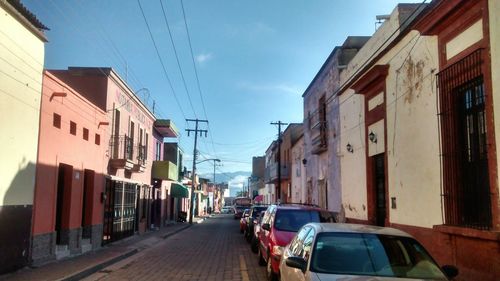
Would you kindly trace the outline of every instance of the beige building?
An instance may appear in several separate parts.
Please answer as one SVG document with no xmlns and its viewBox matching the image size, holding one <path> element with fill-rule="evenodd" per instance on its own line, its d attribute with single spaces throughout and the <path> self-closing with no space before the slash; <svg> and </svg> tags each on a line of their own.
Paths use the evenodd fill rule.
<svg viewBox="0 0 500 281">
<path fill-rule="evenodd" d="M 28 263 L 33 200 L 35 181 L 35 167 L 37 155 L 39 124 L 40 115 L 45 113 L 40 111 L 42 88 L 42 74 L 44 63 L 44 43 L 48 41 L 43 33 L 47 28 L 30 12 L 18 1 L 0 0 L 0 7 L 0 118 L 0 153 L 5 161 L 0 162 L 0 251 L 0 274 L 24 266 Z"/>
<path fill-rule="evenodd" d="M 498 141 L 494 131 L 499 126 L 493 117 L 498 109 L 494 94 L 500 82 L 495 75 L 499 65 L 498 52 L 498 1 L 434 1 L 427 5 L 415 4 L 400 4 L 349 64 L 341 76 L 341 86 L 338 92 L 340 101 L 342 202 L 348 221 L 394 227 L 407 231 L 423 243 L 440 264 L 454 264 L 461 271 L 456 280 L 497 280 L 500 275 L 500 261 L 498 254 L 500 247 L 499 232 L 498 167 L 496 149 Z"/>
</svg>

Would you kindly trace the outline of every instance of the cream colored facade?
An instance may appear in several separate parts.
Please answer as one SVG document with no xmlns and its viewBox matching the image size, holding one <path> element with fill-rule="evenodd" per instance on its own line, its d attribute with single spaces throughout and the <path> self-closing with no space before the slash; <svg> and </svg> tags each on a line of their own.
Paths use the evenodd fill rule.
<svg viewBox="0 0 500 281">
<path fill-rule="evenodd" d="M 357 94 L 353 90 L 349 89 L 339 97 L 340 109 L 340 123 L 341 127 L 340 136 L 341 139 L 338 154 L 341 160 L 341 167 L 342 205 L 345 211 L 346 217 L 361 220 L 367 220 L 367 203 L 365 146 L 364 117 L 364 101 L 362 96 Z M 347 150 L 348 144 L 352 151 Z"/>
<path fill-rule="evenodd" d="M 435 77 L 438 67 L 437 38 L 428 36 L 422 36 L 416 31 L 411 31 L 402 38 L 373 65 L 389 65 L 387 76 L 384 81 L 385 91 L 375 94 L 368 100 L 351 89 L 347 89 L 340 97 L 341 129 L 341 144 L 340 153 L 343 157 L 341 161 L 342 199 L 347 218 L 367 221 L 368 217 L 367 172 L 367 158 L 386 152 L 385 181 L 387 214 L 391 223 L 427 227 L 442 223 L 441 209 L 439 141 L 438 120 L 436 110 L 436 96 Z M 393 41 L 395 37 L 389 37 L 398 26 L 400 21 L 398 9 L 395 9 L 389 20 L 381 26 L 374 35 L 351 62 L 340 83 L 350 81 L 360 66 L 373 57 L 372 52 L 382 45 L 386 46 L 385 40 Z M 385 109 L 385 118 L 376 121 L 365 128 L 365 102 L 369 111 L 382 104 Z M 365 139 L 367 132 L 373 132 L 377 137 L 376 143 Z M 347 151 L 348 143 L 352 148 L 352 152 Z"/>
<path fill-rule="evenodd" d="M 291 202 L 298 203 L 305 203 L 307 199 L 306 178 L 306 171 L 304 163 L 303 165 L 304 153 L 304 139 L 302 136 L 294 145 L 292 148 L 291 153 L 292 156 L 290 160 L 291 162 L 291 171 L 290 169 L 291 177 Z"/>
<path fill-rule="evenodd" d="M 0 108 L 0 154 L 4 160 L 0 164 L 0 205 L 32 205 L 35 179 L 35 166 L 37 155 L 37 151 L 42 83 L 42 74 L 44 62 L 44 44 L 46 40 L 36 28 L 29 25 L 27 21 L 14 11 L 8 9 L 9 3 L 0 3 L 0 54 Z"/>
</svg>

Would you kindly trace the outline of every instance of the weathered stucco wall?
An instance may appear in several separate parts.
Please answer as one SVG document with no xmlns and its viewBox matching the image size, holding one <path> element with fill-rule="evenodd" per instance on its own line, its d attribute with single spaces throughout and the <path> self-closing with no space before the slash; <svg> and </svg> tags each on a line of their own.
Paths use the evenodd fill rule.
<svg viewBox="0 0 500 281">
<path fill-rule="evenodd" d="M 386 103 L 387 137 L 386 141 L 387 153 L 387 181 L 389 197 L 387 204 L 391 223 L 428 227 L 442 223 L 441 216 L 439 138 L 435 80 L 438 67 L 437 37 L 421 36 L 415 30 L 407 35 L 390 51 L 380 60 L 380 64 L 390 64 L 390 69 L 386 81 Z M 389 200 L 394 197 L 396 201 L 396 208 L 391 208 Z"/>
<path fill-rule="evenodd" d="M 4 160 L 0 162 L 0 205 L 32 205 L 33 197 L 39 125 L 40 105 L 42 82 L 42 74 L 44 62 L 44 43 L 14 18 L 7 11 L 0 7 L 0 43 L 0 55 L 2 59 L 0 66 L 0 122 L 0 154 Z"/>
<path fill-rule="evenodd" d="M 353 90 L 349 89 L 339 97 L 340 109 L 340 145 L 337 153 L 341 160 L 341 169 L 342 203 L 345 210 L 346 217 L 361 220 L 367 220 L 367 204 L 366 171 L 365 132 L 364 129 L 364 97 L 360 95 L 355 94 Z M 348 143 L 352 148 L 352 153 L 347 150 Z"/>
</svg>

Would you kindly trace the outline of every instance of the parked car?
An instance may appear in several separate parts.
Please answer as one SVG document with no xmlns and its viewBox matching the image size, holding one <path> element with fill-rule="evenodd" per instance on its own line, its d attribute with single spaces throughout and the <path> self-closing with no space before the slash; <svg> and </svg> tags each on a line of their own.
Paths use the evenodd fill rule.
<svg viewBox="0 0 500 281">
<path fill-rule="evenodd" d="M 335 222 L 334 215 L 328 211 L 315 206 L 296 204 L 283 204 L 279 205 L 273 205 L 269 206 L 264 215 L 259 235 L 259 245 L 258 249 L 259 265 L 267 265 L 267 275 L 269 280 L 277 279 L 279 275 L 279 266 L 284 247 L 291 241 L 297 231 L 304 225 L 310 222 Z"/>
<path fill-rule="evenodd" d="M 244 210 L 249 208 L 251 206 L 235 206 L 233 207 L 234 215 L 234 219 L 241 219 L 242 215 Z"/>
<path fill-rule="evenodd" d="M 252 238 L 250 242 L 252 252 L 254 253 L 258 253 L 259 239 L 259 235 L 261 226 L 261 222 L 263 217 L 265 213 L 265 211 L 261 211 L 257 217 L 253 224 L 253 233 Z"/>
<path fill-rule="evenodd" d="M 224 206 L 221 211 L 222 214 L 229 214 L 233 213 L 233 208 L 229 206 Z"/>
<path fill-rule="evenodd" d="M 250 209 L 245 209 L 242 214 L 241 218 L 240 219 L 240 233 L 244 233 L 246 231 L 247 227 L 247 219 L 249 216 Z"/>
<path fill-rule="evenodd" d="M 289 281 L 300 280 L 373 280 L 382 280 L 407 280 L 411 279 L 424 280 L 448 280 L 458 275 L 458 270 L 452 266 L 444 266 L 440 268 L 420 243 L 408 234 L 397 229 L 356 224 L 309 223 L 303 226 L 288 246 L 284 249 L 280 267 L 281 279 Z"/>
<path fill-rule="evenodd" d="M 246 218 L 247 222 L 247 227 L 245 233 L 245 237 L 248 242 L 251 242 L 254 234 L 254 225 L 256 222 L 258 215 L 262 212 L 260 211 L 264 211 L 267 209 L 268 205 L 253 205 L 250 209 L 249 216 Z"/>
</svg>

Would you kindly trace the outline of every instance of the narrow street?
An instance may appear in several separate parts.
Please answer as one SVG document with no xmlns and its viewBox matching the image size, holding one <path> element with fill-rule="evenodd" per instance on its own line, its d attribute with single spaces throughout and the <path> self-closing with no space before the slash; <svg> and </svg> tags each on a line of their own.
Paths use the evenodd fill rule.
<svg viewBox="0 0 500 281">
<path fill-rule="evenodd" d="M 265 268 L 257 265 L 257 256 L 251 252 L 249 245 L 239 232 L 238 221 L 233 219 L 233 215 L 217 215 L 168 238 L 154 246 L 88 277 L 83 280 L 240 280 L 244 281 L 251 280 L 265 280 Z"/>
</svg>

